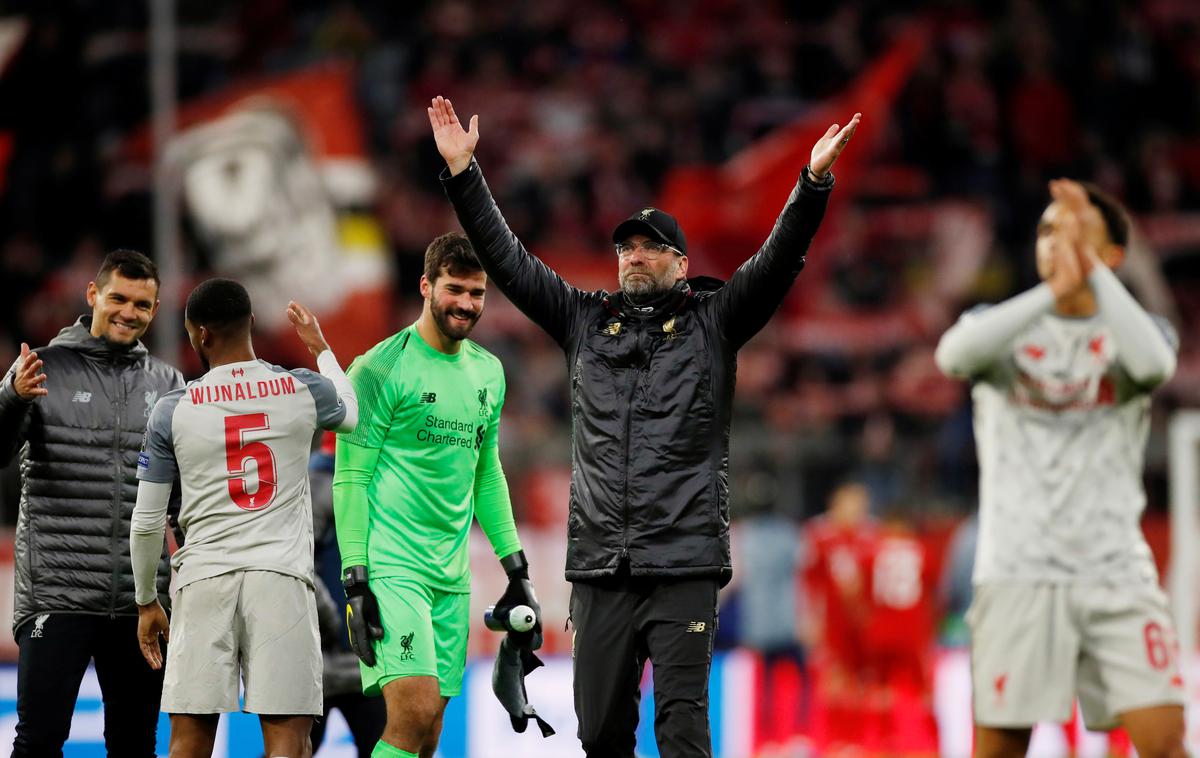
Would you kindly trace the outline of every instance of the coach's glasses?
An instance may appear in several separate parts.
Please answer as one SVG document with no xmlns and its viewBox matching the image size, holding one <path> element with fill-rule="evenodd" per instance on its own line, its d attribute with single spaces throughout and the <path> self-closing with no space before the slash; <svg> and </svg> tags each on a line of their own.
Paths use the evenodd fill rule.
<svg viewBox="0 0 1200 758">
<path fill-rule="evenodd" d="M 627 258 L 632 255 L 634 251 L 640 248 L 644 257 L 649 260 L 657 259 L 668 251 L 680 256 L 685 255 L 680 251 L 667 244 L 649 240 L 640 243 L 624 242 L 615 245 L 616 254 L 621 258 Z"/>
</svg>

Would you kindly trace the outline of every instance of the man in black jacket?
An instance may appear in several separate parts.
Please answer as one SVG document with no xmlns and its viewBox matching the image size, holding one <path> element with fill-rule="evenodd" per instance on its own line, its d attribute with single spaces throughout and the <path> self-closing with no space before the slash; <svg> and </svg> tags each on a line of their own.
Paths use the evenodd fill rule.
<svg viewBox="0 0 1200 758">
<path fill-rule="evenodd" d="M 158 397 L 184 384 L 178 370 L 151 356 L 139 340 L 157 312 L 159 280 L 155 264 L 139 252 L 119 250 L 107 256 L 85 295 L 93 313 L 61 331 L 49 346 L 31 352 L 26 344 L 0 386 L 0 463 L 7 463 L 19 449 L 22 486 L 15 545 L 14 633 L 19 646 L 17 724 L 12 756 L 62 756 L 79 687 L 90 660 L 94 660 L 104 702 L 106 746 L 109 756 L 153 757 L 163 672 L 153 671 L 140 654 L 136 634 L 138 618 L 128 543 L 131 516 L 137 493 L 136 464 L 147 420 Z M 158 591 L 165 604 L 170 573 L 164 553 Z"/>
<path fill-rule="evenodd" d="M 673 217 L 659 209 L 644 208 L 614 230 L 620 291 L 584 292 L 572 287 L 525 249 L 508 228 L 472 156 L 479 137 L 477 115 L 465 130 L 448 100 L 438 96 L 427 109 L 436 142 L 447 166 L 442 184 L 488 275 L 514 304 L 551 335 L 566 353 L 571 389 L 572 429 L 572 474 L 566 578 L 573 583 L 571 618 L 574 626 L 575 704 L 581 741 L 588 756 L 633 757 L 639 682 L 645 659 L 654 665 L 657 740 L 662 756 L 712 756 L 708 720 L 708 678 L 719 588 L 730 579 L 728 484 L 728 444 L 737 350 L 767 323 L 805 263 L 804 254 L 822 218 L 833 182 L 829 169 L 855 132 L 860 114 L 842 129 L 835 123 L 814 146 L 811 157 L 765 245 L 724 284 L 707 278 L 687 279 L 687 240 Z"/>
</svg>

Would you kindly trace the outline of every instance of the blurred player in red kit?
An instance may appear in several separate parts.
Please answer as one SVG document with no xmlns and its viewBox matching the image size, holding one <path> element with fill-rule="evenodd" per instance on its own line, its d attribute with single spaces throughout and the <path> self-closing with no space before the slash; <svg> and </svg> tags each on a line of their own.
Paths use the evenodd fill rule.
<svg viewBox="0 0 1200 758">
<path fill-rule="evenodd" d="M 937 727 L 932 711 L 932 661 L 935 639 L 935 612 L 933 600 L 936 577 L 932 557 L 900 506 L 889 506 L 884 514 L 867 572 L 869 604 L 865 635 L 867 658 L 867 674 L 871 688 L 872 728 L 867 729 L 879 742 L 878 746 L 890 755 L 937 755 Z"/>
<path fill-rule="evenodd" d="M 818 745 L 857 742 L 861 734 L 864 716 L 865 674 L 868 662 L 866 632 L 870 606 L 868 573 L 878 537 L 877 524 L 869 515 L 869 493 L 862 483 L 850 482 L 838 486 L 830 496 L 826 513 L 811 520 L 805 529 L 808 544 L 805 582 L 814 619 L 816 636 L 813 646 L 813 672 L 817 683 L 813 711 L 813 736 Z"/>
</svg>

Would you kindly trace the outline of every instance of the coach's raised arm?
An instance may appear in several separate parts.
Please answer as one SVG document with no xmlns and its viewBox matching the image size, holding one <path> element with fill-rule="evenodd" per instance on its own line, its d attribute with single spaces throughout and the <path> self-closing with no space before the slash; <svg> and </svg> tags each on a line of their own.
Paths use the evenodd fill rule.
<svg viewBox="0 0 1200 758">
<path fill-rule="evenodd" d="M 574 627 L 575 699 L 580 738 L 589 757 L 633 755 L 640 666 L 613 666 L 614 660 L 655 662 L 656 734 L 662 756 L 711 756 L 707 716 L 707 687 L 719 589 L 732 577 L 729 542 L 728 443 L 737 350 L 767 323 L 803 267 L 808 246 L 821 221 L 834 181 L 830 169 L 855 132 L 860 113 L 844 127 L 834 124 L 818 140 L 767 241 L 725 284 L 709 277 L 688 278 L 687 240 L 675 217 L 655 207 L 640 208 L 613 230 L 619 287 L 615 292 L 578 290 L 525 250 L 506 224 L 472 156 L 480 135 L 477 115 L 464 130 L 449 100 L 438 96 L 427 110 L 437 145 L 447 164 L 442 183 L 483 267 L 509 299 L 556 340 L 565 351 L 571 372 L 572 474 L 566 578 L 573 583 L 571 618 Z"/>
</svg>

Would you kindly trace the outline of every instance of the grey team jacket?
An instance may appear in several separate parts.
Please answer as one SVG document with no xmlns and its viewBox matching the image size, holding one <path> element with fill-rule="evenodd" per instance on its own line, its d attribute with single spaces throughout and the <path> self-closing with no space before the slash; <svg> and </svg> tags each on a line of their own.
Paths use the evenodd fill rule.
<svg viewBox="0 0 1200 758">
<path fill-rule="evenodd" d="M 723 585 L 732 577 L 729 541 L 728 447 L 737 350 L 764 326 L 778 308 L 805 262 L 805 255 L 826 208 L 833 179 L 820 186 L 803 177 L 796 185 L 763 247 L 735 272 L 727 284 L 703 277 L 677 288 L 645 311 L 606 291 L 586 292 L 573 287 L 525 249 L 504 220 L 475 161 L 456 177 L 443 172 L 443 186 L 487 274 L 508 298 L 562 347 L 566 355 L 571 398 L 572 458 L 566 578 L 574 582 L 613 575 L 626 560 L 633 576 L 718 577 Z"/>
<path fill-rule="evenodd" d="M 136 465 L 147 420 L 158 397 L 184 384 L 179 371 L 151 355 L 140 342 L 128 349 L 116 348 L 90 334 L 91 316 L 83 316 L 36 353 L 44 362 L 48 394 L 28 403 L 15 394 L 11 369 L 0 386 L 0 464 L 6 464 L 19 450 L 22 484 L 15 544 L 14 631 L 29 618 L 40 613 L 63 612 L 115 616 L 137 614 L 128 542 L 137 489 Z M 167 608 L 170 573 L 165 552 L 158 576 L 160 600 Z"/>
</svg>

